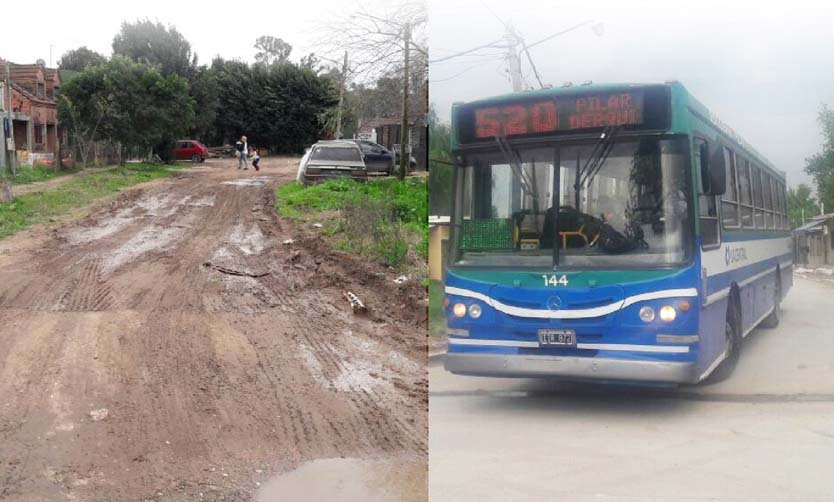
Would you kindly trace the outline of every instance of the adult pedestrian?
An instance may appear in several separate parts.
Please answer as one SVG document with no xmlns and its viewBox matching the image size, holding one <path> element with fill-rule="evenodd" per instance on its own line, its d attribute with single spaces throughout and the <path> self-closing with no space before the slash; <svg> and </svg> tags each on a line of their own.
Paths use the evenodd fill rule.
<svg viewBox="0 0 834 502">
<path fill-rule="evenodd" d="M 239 160 L 238 169 L 248 169 L 247 159 L 248 151 L 248 145 L 246 136 L 244 135 L 236 142 L 235 146 L 239 154 Z"/>
</svg>

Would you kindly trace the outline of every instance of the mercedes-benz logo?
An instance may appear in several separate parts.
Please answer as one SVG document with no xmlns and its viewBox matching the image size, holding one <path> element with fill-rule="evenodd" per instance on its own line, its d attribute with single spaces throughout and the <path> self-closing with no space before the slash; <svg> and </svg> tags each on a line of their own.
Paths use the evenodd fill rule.
<svg viewBox="0 0 834 502">
<path fill-rule="evenodd" d="M 547 305 L 548 309 L 553 311 L 557 310 L 561 308 L 561 299 L 557 296 L 551 296 L 553 297 L 549 297 L 547 301 Z"/>
</svg>

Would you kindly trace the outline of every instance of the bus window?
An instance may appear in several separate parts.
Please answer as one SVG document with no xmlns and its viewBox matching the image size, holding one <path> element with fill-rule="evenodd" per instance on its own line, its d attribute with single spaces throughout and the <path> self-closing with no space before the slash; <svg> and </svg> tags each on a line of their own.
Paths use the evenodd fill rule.
<svg viewBox="0 0 834 502">
<path fill-rule="evenodd" d="M 739 216 L 738 191 L 735 163 L 735 159 L 732 151 L 724 146 L 723 151 L 725 159 L 726 171 L 726 190 L 722 198 L 721 218 L 725 227 L 738 227 L 740 223 Z"/>
<path fill-rule="evenodd" d="M 753 214 L 751 189 L 749 169 L 750 165 L 746 159 L 736 156 L 737 177 L 738 175 L 740 193 L 739 196 L 741 213 L 741 222 L 743 227 L 748 228 L 753 227 Z"/>
<path fill-rule="evenodd" d="M 590 267 L 633 266 L 660 266 L 684 262 L 689 256 L 693 227 L 690 215 L 691 195 L 686 139 L 662 140 L 650 139 L 614 142 L 604 155 L 595 141 L 546 149 L 513 149 L 521 162 L 520 168 L 500 152 L 473 153 L 467 156 L 466 163 L 472 166 L 474 181 L 465 188 L 474 202 L 471 222 L 460 221 L 456 265 L 550 267 L 554 265 Z M 554 170 L 554 161 L 559 158 L 559 171 Z"/>
<path fill-rule="evenodd" d="M 781 224 L 780 228 L 785 229 L 789 229 L 789 223 L 787 217 L 787 211 L 785 199 L 785 186 L 782 182 L 778 182 L 778 188 L 777 193 L 779 201 L 781 217 Z"/>
<path fill-rule="evenodd" d="M 774 223 L 775 223 L 774 214 L 774 207 L 772 197 L 773 190 L 772 189 L 772 181 L 771 177 L 768 173 L 763 171 L 762 176 L 763 202 L 765 213 L 765 227 L 769 229 L 775 228 Z"/>
<path fill-rule="evenodd" d="M 700 195 L 699 201 L 700 213 L 701 245 L 706 248 L 717 245 L 720 241 L 718 226 L 718 217 L 716 203 L 716 196 L 712 195 Z M 696 139 L 695 143 L 696 167 L 701 165 L 700 153 L 701 151 L 700 145 L 707 142 L 701 139 Z M 699 187 L 704 185 L 699 179 L 703 174 L 701 169 L 698 169 Z"/>
<path fill-rule="evenodd" d="M 520 163 L 499 153 L 471 156 L 468 160 L 469 165 L 462 169 L 464 173 L 462 197 L 468 209 L 464 209 L 460 222 L 459 262 L 464 263 L 468 260 L 482 258 L 496 265 L 552 266 L 552 230 L 548 241 L 545 227 L 546 211 L 553 203 L 554 168 L 555 152 L 553 148 L 539 148 L 515 152 Z"/>
<path fill-rule="evenodd" d="M 751 187 L 753 196 L 754 214 L 754 222 L 756 228 L 764 228 L 764 217 L 762 195 L 761 170 L 758 166 L 751 164 Z"/>
</svg>

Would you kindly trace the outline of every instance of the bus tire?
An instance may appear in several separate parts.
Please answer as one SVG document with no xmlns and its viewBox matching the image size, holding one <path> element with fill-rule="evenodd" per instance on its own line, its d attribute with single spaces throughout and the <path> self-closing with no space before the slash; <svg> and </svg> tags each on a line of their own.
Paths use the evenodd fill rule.
<svg viewBox="0 0 834 502">
<path fill-rule="evenodd" d="M 742 344 L 741 327 L 741 322 L 738 305 L 734 295 L 731 295 L 728 303 L 727 312 L 725 318 L 725 335 L 727 342 L 727 354 L 725 358 L 707 379 L 705 383 L 710 384 L 721 382 L 729 377 L 734 370 L 738 362 L 740 356 Z"/>
<path fill-rule="evenodd" d="M 768 329 L 776 328 L 779 324 L 780 320 L 781 287 L 781 282 L 778 268 L 775 274 L 777 274 L 775 283 L 773 309 L 771 313 L 760 323 L 761 327 Z"/>
</svg>

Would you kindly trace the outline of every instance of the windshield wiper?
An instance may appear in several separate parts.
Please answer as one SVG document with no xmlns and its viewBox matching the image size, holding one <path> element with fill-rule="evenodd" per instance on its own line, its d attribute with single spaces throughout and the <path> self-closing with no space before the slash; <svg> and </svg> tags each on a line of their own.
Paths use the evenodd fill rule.
<svg viewBox="0 0 834 502">
<path fill-rule="evenodd" d="M 511 148 L 505 136 L 495 136 L 496 143 L 508 164 L 516 176 L 521 182 L 522 191 L 527 195 L 532 196 L 534 213 L 538 214 L 539 209 L 538 198 L 538 193 L 535 187 L 535 180 L 530 180 L 524 171 L 521 161 L 517 154 Z"/>
<path fill-rule="evenodd" d="M 619 127 L 615 126 L 608 126 L 603 131 L 599 139 L 592 150 L 591 154 L 586 161 L 584 165 L 578 172 L 576 176 L 576 181 L 574 185 L 575 195 L 575 208 L 580 208 L 580 189 L 591 181 L 600 171 L 611 152 L 614 146 L 614 139 L 619 131 Z"/>
</svg>

